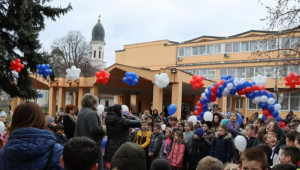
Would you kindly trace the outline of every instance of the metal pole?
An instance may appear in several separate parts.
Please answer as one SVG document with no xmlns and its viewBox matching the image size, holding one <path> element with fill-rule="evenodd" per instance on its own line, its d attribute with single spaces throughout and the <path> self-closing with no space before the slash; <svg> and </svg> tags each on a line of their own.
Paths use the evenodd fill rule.
<svg viewBox="0 0 300 170">
<path fill-rule="evenodd" d="M 37 73 L 36 71 L 35 84 L 35 88 L 37 92 Z M 37 98 L 36 99 L 35 97 L 34 102 L 37 103 Z"/>
<path fill-rule="evenodd" d="M 278 101 L 278 84 L 277 86 L 278 80 L 278 62 L 280 54 L 279 51 L 280 46 L 279 41 L 279 33 L 280 33 L 278 30 L 277 35 L 277 54 L 276 67 L 275 82 L 275 90 L 277 99 Z"/>
</svg>

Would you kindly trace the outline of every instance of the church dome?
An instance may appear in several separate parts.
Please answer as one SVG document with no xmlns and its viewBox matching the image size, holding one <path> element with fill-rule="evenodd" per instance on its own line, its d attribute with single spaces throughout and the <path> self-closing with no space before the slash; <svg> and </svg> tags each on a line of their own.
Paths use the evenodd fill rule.
<svg viewBox="0 0 300 170">
<path fill-rule="evenodd" d="M 106 42 L 104 41 L 105 35 L 105 31 L 100 21 L 100 17 L 98 20 L 98 22 L 94 27 L 92 31 L 92 40 L 90 41 L 97 41 Z"/>
</svg>

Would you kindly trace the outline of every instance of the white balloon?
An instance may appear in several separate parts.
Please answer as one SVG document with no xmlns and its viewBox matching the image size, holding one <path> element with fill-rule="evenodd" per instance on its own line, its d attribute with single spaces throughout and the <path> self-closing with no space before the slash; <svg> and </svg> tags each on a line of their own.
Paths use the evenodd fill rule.
<svg viewBox="0 0 300 170">
<path fill-rule="evenodd" d="M 257 103 L 257 104 L 261 102 L 261 97 L 255 97 L 254 100 L 255 98 L 255 103 Z"/>
<path fill-rule="evenodd" d="M 223 92 L 228 93 L 231 91 L 229 90 L 231 89 L 225 88 Z"/>
<path fill-rule="evenodd" d="M 233 84 L 232 83 L 228 83 L 227 86 L 227 87 L 230 91 L 233 87 Z"/>
<path fill-rule="evenodd" d="M 208 111 L 204 113 L 204 120 L 206 121 L 210 121 L 210 123 L 213 119 L 213 114 L 210 112 Z"/>
<path fill-rule="evenodd" d="M 207 104 L 209 105 L 208 106 L 212 107 L 213 105 L 213 103 L 211 102 Z"/>
<path fill-rule="evenodd" d="M 247 80 L 245 78 L 241 78 L 240 80 L 240 84 L 242 84 Z"/>
<path fill-rule="evenodd" d="M 263 80 L 266 81 L 267 81 L 268 77 L 267 76 L 263 76 Z"/>
<path fill-rule="evenodd" d="M 258 118 L 262 118 L 264 116 L 262 115 L 258 115 Z"/>
<path fill-rule="evenodd" d="M 102 105 L 98 105 L 97 108 L 97 112 L 99 116 L 104 112 L 104 106 Z"/>
<path fill-rule="evenodd" d="M 161 128 L 164 132 L 166 127 L 166 126 L 167 125 L 163 124 L 162 123 Z"/>
<path fill-rule="evenodd" d="M 126 105 L 122 105 L 122 109 L 124 114 L 127 115 L 128 115 L 129 111 L 128 107 Z"/>
<path fill-rule="evenodd" d="M 159 87 L 157 88 L 161 88 L 159 89 L 167 87 L 169 84 L 169 79 L 167 74 L 166 73 L 162 73 L 160 74 L 156 74 L 155 76 L 156 82 L 155 80 L 155 85 Z"/>
<path fill-rule="evenodd" d="M 156 81 L 159 77 L 159 74 L 156 74 L 155 77 Z"/>
<path fill-rule="evenodd" d="M 256 76 L 257 80 L 262 80 L 263 78 L 263 76 L 262 75 L 258 75 Z"/>
<path fill-rule="evenodd" d="M 72 72 L 74 70 L 76 70 L 76 66 L 73 65 L 71 68 Z"/>
<path fill-rule="evenodd" d="M 4 123 L 0 121 L 0 134 L 1 134 L 5 131 L 5 127 Z"/>
<path fill-rule="evenodd" d="M 268 101 L 268 97 L 264 95 L 265 96 L 261 96 L 261 102 L 267 102 Z"/>
<path fill-rule="evenodd" d="M 281 110 L 281 105 L 279 104 L 275 104 L 274 107 L 275 110 Z"/>
<path fill-rule="evenodd" d="M 256 104 L 258 103 L 254 100 L 256 99 L 252 99 L 252 103 L 255 104 Z"/>
<path fill-rule="evenodd" d="M 71 71 L 72 70 L 68 68 L 67 70 L 66 68 L 66 72 L 68 75 Z"/>
<path fill-rule="evenodd" d="M 247 142 L 245 138 L 246 137 L 244 137 L 240 135 L 239 135 L 235 138 L 234 143 L 236 148 L 241 152 L 243 152 L 246 148 Z"/>
<path fill-rule="evenodd" d="M 196 126 L 197 121 L 197 117 L 195 116 L 190 116 L 188 120 L 188 122 L 192 122 L 194 126 L 195 124 Z"/>
<path fill-rule="evenodd" d="M 233 83 L 234 83 L 235 87 L 236 86 L 238 85 L 240 81 L 237 79 L 235 79 Z"/>
<path fill-rule="evenodd" d="M 269 98 L 268 100 L 268 104 L 273 105 L 275 103 L 275 99 L 273 98 Z"/>
<path fill-rule="evenodd" d="M 205 89 L 205 93 L 209 92 L 208 91 L 208 89 Z"/>
<path fill-rule="evenodd" d="M 205 99 L 207 98 L 204 92 L 203 94 L 202 92 L 201 97 Z"/>
<path fill-rule="evenodd" d="M 256 81 L 256 77 L 252 77 L 252 81 L 255 82 Z"/>
</svg>

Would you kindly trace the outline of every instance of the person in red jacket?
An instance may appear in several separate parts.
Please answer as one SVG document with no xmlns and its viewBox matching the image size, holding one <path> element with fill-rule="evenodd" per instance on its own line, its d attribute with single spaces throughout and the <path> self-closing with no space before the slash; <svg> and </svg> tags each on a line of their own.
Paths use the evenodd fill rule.
<svg viewBox="0 0 300 170">
<path fill-rule="evenodd" d="M 185 146 L 187 142 L 187 140 L 183 138 L 183 133 L 180 131 L 176 131 L 175 134 L 173 145 L 171 152 L 168 158 L 169 161 L 172 167 L 172 170 L 180 170 L 182 168 L 184 155 L 185 150 Z"/>
</svg>

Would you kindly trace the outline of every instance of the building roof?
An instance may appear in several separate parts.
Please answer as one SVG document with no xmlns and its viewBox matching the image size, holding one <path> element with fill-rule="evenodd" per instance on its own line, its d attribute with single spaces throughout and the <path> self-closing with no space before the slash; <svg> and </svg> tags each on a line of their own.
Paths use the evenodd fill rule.
<svg viewBox="0 0 300 170">
<path fill-rule="evenodd" d="M 100 21 L 100 17 L 98 20 L 98 23 L 93 27 L 92 34 L 92 40 L 90 41 L 96 41 L 105 42 L 105 31 Z"/>
</svg>

